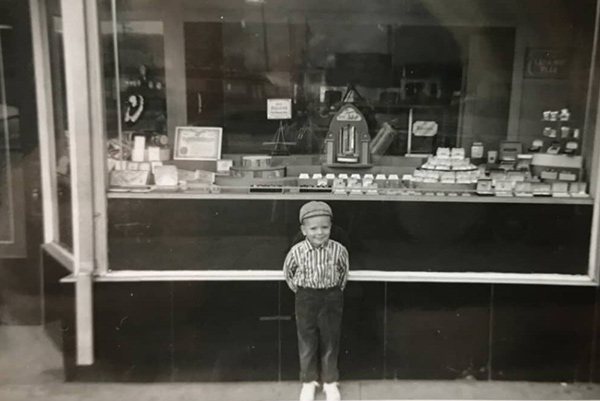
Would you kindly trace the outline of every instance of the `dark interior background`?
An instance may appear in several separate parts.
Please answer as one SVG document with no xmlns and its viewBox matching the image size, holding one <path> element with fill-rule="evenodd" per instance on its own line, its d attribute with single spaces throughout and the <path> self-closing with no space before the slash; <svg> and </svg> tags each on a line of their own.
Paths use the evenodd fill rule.
<svg viewBox="0 0 600 401">
<path fill-rule="evenodd" d="M 358 201 L 331 201 L 335 216 L 334 221 L 350 238 L 351 270 L 408 271 L 490 272 L 587 274 L 592 206 L 565 205 Z M 298 200 L 122 200 L 109 200 L 109 268 L 116 270 L 280 270 L 286 253 L 299 231 L 297 214 L 303 202 Z"/>
</svg>

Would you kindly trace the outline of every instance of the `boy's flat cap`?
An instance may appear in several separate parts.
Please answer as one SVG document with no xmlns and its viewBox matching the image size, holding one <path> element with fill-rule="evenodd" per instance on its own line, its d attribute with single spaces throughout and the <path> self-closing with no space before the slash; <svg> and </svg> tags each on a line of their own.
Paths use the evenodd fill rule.
<svg viewBox="0 0 600 401">
<path fill-rule="evenodd" d="M 327 203 L 319 201 L 312 201 L 303 205 L 300 210 L 299 216 L 300 224 L 306 219 L 311 217 L 322 216 L 327 216 L 332 217 L 333 215 L 331 207 Z"/>
</svg>

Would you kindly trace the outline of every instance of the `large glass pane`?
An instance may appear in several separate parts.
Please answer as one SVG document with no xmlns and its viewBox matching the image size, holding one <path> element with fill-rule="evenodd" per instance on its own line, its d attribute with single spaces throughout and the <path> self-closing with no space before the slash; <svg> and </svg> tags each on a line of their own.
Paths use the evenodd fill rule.
<svg viewBox="0 0 600 401">
<path fill-rule="evenodd" d="M 22 95 L 24 89 L 21 81 L 22 77 L 19 73 L 19 40 L 21 32 L 16 32 L 14 26 L 15 16 L 8 13 L 0 19 L 0 258 L 22 258 L 27 256 L 25 233 L 25 208 L 23 200 L 25 193 L 23 177 L 24 168 L 23 157 L 28 150 L 30 142 L 27 136 L 22 136 L 22 130 L 30 128 L 26 121 L 29 113 Z M 8 11 L 8 4 L 3 10 Z"/>
<path fill-rule="evenodd" d="M 14 102 L 9 102 L 8 95 L 14 93 L 7 88 L 7 84 L 13 83 L 11 79 L 14 71 L 14 66 L 5 64 L 5 60 L 9 54 L 9 36 L 13 28 L 8 25 L 0 25 L 0 147 L 0 217 L 0 243 L 11 243 L 15 241 L 14 200 L 12 193 L 14 189 L 12 182 L 14 178 L 12 170 L 16 164 L 11 160 L 20 154 L 19 129 L 19 110 Z"/>
<path fill-rule="evenodd" d="M 332 238 L 343 243 L 350 252 L 352 270 L 537 273 L 587 274 L 592 208 L 573 205 L 545 205 L 458 203 L 355 201 L 328 201 L 334 212 L 334 227 Z M 115 200 L 110 201 L 109 255 L 111 270 L 280 270 L 287 250 L 299 237 L 298 211 L 304 202 L 298 200 L 280 201 L 258 200 Z"/>
<path fill-rule="evenodd" d="M 109 239 L 111 268 L 238 269 L 278 269 L 281 255 L 297 233 L 296 213 L 303 199 L 320 198 L 331 201 L 342 214 L 338 224 L 352 236 L 355 267 L 365 270 L 416 270 L 587 273 L 592 212 L 591 185 L 597 179 L 592 167 L 598 88 L 594 47 L 596 1 L 567 2 L 556 0 L 463 1 L 427 0 L 343 0 L 112 1 L 101 0 L 109 167 Z M 437 249 L 443 262 L 434 261 L 432 250 Z"/>
<path fill-rule="evenodd" d="M 126 140 L 135 132 L 142 132 L 166 134 L 166 102 L 165 95 L 163 21 L 130 21 L 119 19 L 115 21 L 105 19 L 101 24 L 105 82 L 105 101 L 107 116 L 107 134 L 109 139 L 119 138 L 119 134 L 124 135 Z M 101 14 L 110 16 L 105 5 Z M 113 27 L 118 31 L 115 39 Z M 117 63 L 114 56 L 118 55 Z M 119 112 L 121 117 L 119 122 Z"/>
<path fill-rule="evenodd" d="M 73 248 L 72 199 L 71 165 L 69 151 L 69 136 L 67 110 L 64 53 L 61 9 L 59 0 L 47 0 L 47 20 L 51 68 L 54 121 L 56 156 L 56 165 L 58 200 L 59 226 L 59 242 L 69 249 Z"/>
</svg>

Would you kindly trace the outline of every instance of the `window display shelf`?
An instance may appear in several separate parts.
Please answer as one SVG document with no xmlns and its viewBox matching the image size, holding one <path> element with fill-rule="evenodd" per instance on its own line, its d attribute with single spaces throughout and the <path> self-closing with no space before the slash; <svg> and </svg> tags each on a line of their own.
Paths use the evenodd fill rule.
<svg viewBox="0 0 600 401">
<path fill-rule="evenodd" d="M 589 197 L 504 197 L 471 195 L 467 196 L 431 195 L 343 195 L 316 193 L 253 193 L 249 194 L 235 193 L 225 193 L 213 194 L 181 192 L 165 193 L 150 192 L 144 193 L 120 192 L 114 193 L 108 192 L 108 199 L 204 199 L 211 200 L 215 199 L 230 200 L 308 200 L 341 201 L 345 200 L 354 201 L 388 201 L 411 202 L 447 202 L 470 203 L 499 203 L 522 204 L 560 204 L 583 205 L 593 205 L 593 198 Z"/>
</svg>

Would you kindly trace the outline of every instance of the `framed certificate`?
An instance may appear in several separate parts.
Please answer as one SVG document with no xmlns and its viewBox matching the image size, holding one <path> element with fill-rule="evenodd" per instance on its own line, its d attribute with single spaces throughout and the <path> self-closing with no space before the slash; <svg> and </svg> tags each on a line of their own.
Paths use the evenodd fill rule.
<svg viewBox="0 0 600 401">
<path fill-rule="evenodd" d="M 174 156 L 174 160 L 217 160 L 221 158 L 222 136 L 222 127 L 177 127 L 175 135 Z"/>
</svg>

